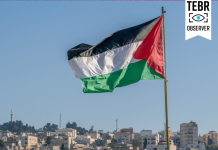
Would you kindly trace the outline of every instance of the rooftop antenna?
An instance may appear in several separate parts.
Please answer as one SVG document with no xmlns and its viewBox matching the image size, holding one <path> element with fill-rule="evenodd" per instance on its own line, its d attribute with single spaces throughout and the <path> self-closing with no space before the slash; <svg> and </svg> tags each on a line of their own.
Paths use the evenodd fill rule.
<svg viewBox="0 0 218 150">
<path fill-rule="evenodd" d="M 11 122 L 13 122 L 13 113 L 11 109 Z"/>
<path fill-rule="evenodd" d="M 61 128 L 61 114 L 60 112 L 60 116 L 59 125 L 60 130 Z"/>
<path fill-rule="evenodd" d="M 116 132 L 118 129 L 118 119 L 116 119 Z"/>
<path fill-rule="evenodd" d="M 164 138 L 166 141 L 166 123 L 164 123 Z"/>
</svg>

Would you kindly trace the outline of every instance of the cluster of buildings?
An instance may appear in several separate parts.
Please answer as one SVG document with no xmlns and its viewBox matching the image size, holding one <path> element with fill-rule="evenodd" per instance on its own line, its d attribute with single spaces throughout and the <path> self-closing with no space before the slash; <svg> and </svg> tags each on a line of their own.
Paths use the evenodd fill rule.
<svg viewBox="0 0 218 150">
<path fill-rule="evenodd" d="M 0 149 L 9 150 L 59 150 L 64 148 L 66 150 L 95 150 L 99 149 L 106 150 L 166 150 L 167 148 L 166 135 L 166 131 L 164 130 L 157 133 L 153 133 L 152 130 L 141 130 L 140 133 L 134 133 L 133 128 L 129 127 L 131 128 L 118 129 L 113 132 L 104 132 L 104 130 L 92 131 L 86 133 L 81 136 L 75 129 L 69 128 L 59 129 L 54 132 L 38 132 L 34 134 L 30 133 L 22 133 L 18 135 L 9 131 L 0 131 L 0 139 L 4 140 L 5 147 Z M 176 132 L 169 131 L 170 143 L 170 150 L 205 150 L 205 145 L 218 145 L 218 134 L 214 131 L 210 131 L 209 133 L 202 136 L 198 135 L 198 125 L 193 121 L 188 123 L 184 123 L 180 124 L 180 131 Z M 138 139 L 142 143 L 140 147 L 134 147 L 132 144 L 133 139 Z M 116 147 L 110 147 L 110 143 L 116 143 Z M 101 144 L 103 140 L 104 145 Z"/>
</svg>

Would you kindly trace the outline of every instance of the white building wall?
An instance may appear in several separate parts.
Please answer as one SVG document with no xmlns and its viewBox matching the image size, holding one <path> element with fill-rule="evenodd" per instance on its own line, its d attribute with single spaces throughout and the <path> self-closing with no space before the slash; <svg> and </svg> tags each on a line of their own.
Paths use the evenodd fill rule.
<svg viewBox="0 0 218 150">
<path fill-rule="evenodd" d="M 148 136 L 153 134 L 152 131 L 153 130 L 143 130 L 141 131 L 140 132 L 140 136 Z"/>
<path fill-rule="evenodd" d="M 54 131 L 56 132 L 51 132 L 51 136 L 56 136 L 60 134 L 65 134 L 67 136 L 76 138 L 77 136 L 77 130 L 70 128 L 64 128 L 66 129 L 61 129 Z"/>
<path fill-rule="evenodd" d="M 142 143 L 142 147 L 140 148 L 143 148 L 144 139 L 147 138 L 147 145 L 153 144 L 158 145 L 159 141 L 159 135 L 157 132 L 156 134 L 152 133 L 152 130 L 142 130 L 140 133 L 140 138 Z"/>
</svg>

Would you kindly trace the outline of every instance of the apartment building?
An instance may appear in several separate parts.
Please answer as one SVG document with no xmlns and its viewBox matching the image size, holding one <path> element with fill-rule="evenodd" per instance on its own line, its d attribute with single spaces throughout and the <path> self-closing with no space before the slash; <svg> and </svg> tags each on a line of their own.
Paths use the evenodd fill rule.
<svg viewBox="0 0 218 150">
<path fill-rule="evenodd" d="M 123 144 L 119 147 L 115 147 L 111 149 L 114 150 L 138 150 L 138 147 L 135 147 L 135 149 L 133 149 L 132 144 Z"/>
<path fill-rule="evenodd" d="M 119 131 L 122 132 L 128 132 L 132 134 L 133 132 L 133 128 L 131 127 L 127 128 L 124 128 Z"/>
<path fill-rule="evenodd" d="M 166 150 L 167 148 L 167 141 L 162 141 L 161 143 L 156 145 L 157 144 L 150 144 L 146 146 L 146 150 Z M 170 143 L 170 150 L 176 150 L 176 146 L 172 143 L 174 142 L 172 140 Z"/>
<path fill-rule="evenodd" d="M 163 131 L 159 131 L 158 133 L 160 136 L 160 138 L 165 139 L 166 139 L 166 130 L 161 130 Z M 169 137 L 172 137 L 173 138 L 178 136 L 178 133 L 176 132 L 172 132 L 170 129 L 169 132 Z"/>
<path fill-rule="evenodd" d="M 41 143 L 42 143 L 42 146 L 44 144 L 46 139 L 47 139 L 48 135 L 49 137 L 51 132 L 38 132 L 39 133 L 36 133 L 37 138 L 38 136 L 38 142 Z"/>
<path fill-rule="evenodd" d="M 73 137 L 67 137 L 69 136 L 61 137 L 56 136 L 52 141 L 52 144 L 50 145 L 57 146 L 62 146 L 60 145 L 64 144 L 65 149 L 70 149 L 70 145 L 74 143 Z"/>
<path fill-rule="evenodd" d="M 8 146 L 7 150 L 60 150 L 60 147 L 58 146 L 45 146 L 36 145 L 32 146 L 14 146 L 13 148 L 9 147 Z"/>
<path fill-rule="evenodd" d="M 157 133 L 153 133 L 152 130 L 143 130 L 141 131 L 140 132 L 140 133 L 138 137 L 141 141 L 143 143 L 144 143 L 144 140 L 146 137 L 147 141 L 147 145 L 152 144 L 158 145 L 157 144 L 159 143 L 159 134 Z M 142 147 L 143 149 L 143 144 L 142 145 L 141 149 Z"/>
<path fill-rule="evenodd" d="M 114 134 L 107 132 L 109 133 L 104 133 L 100 135 L 101 138 L 105 140 L 109 139 L 113 139 L 114 135 Z"/>
<path fill-rule="evenodd" d="M 209 144 L 217 145 L 218 143 L 218 133 L 214 132 L 216 131 L 211 131 L 207 134 L 205 134 L 205 141 L 206 145 L 211 145 Z"/>
<path fill-rule="evenodd" d="M 115 133 L 115 138 L 117 141 L 117 143 L 121 143 L 126 144 L 132 143 L 131 142 L 134 137 L 134 134 L 129 132 L 119 132 Z"/>
<path fill-rule="evenodd" d="M 100 137 L 100 135 L 98 131 L 91 131 L 91 133 L 87 133 L 84 135 L 88 135 L 92 137 L 92 138 L 99 139 Z"/>
<path fill-rule="evenodd" d="M 38 142 L 38 137 L 29 135 L 25 136 L 20 136 L 16 137 L 16 141 L 20 141 L 22 146 L 29 146 L 36 145 Z"/>
<path fill-rule="evenodd" d="M 94 143 L 96 139 L 92 137 L 89 135 L 78 135 L 77 138 L 74 139 L 76 143 L 77 142 L 79 144 L 90 144 Z"/>
<path fill-rule="evenodd" d="M 129 127 L 131 128 L 125 128 L 121 129 L 117 132 L 115 134 L 115 138 L 117 141 L 117 143 L 121 143 L 126 144 L 132 143 L 131 142 L 134 137 L 133 128 Z"/>
<path fill-rule="evenodd" d="M 199 143 L 201 144 L 188 144 L 187 148 L 193 148 L 197 150 L 205 150 L 205 144 L 203 143 Z"/>
<path fill-rule="evenodd" d="M 198 124 L 197 126 L 196 122 L 192 121 L 188 123 L 184 123 L 180 124 L 180 148 L 187 148 L 187 145 L 190 144 L 197 144 L 198 142 Z"/>
<path fill-rule="evenodd" d="M 76 129 L 68 128 L 63 128 L 65 129 L 59 129 L 54 131 L 56 132 L 52 132 L 51 131 L 50 136 L 57 136 L 62 135 L 63 137 L 63 135 L 76 138 L 77 136 L 77 130 Z"/>
<path fill-rule="evenodd" d="M 189 144 L 188 143 L 187 148 L 179 148 L 179 150 L 205 150 L 205 144 L 203 143 L 199 143 L 201 144 Z"/>
<path fill-rule="evenodd" d="M 9 131 L 3 131 L 2 133 L 2 137 L 12 137 L 14 135 Z"/>
</svg>

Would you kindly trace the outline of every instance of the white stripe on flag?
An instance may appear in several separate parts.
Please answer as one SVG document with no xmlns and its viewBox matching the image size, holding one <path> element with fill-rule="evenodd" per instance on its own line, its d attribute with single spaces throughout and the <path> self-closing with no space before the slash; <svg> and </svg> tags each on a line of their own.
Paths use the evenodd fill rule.
<svg viewBox="0 0 218 150">
<path fill-rule="evenodd" d="M 137 49 L 142 42 L 142 41 L 134 43 L 133 43 L 108 51 L 105 52 L 98 55 L 96 55 L 89 57 L 79 57 L 68 60 L 68 62 L 74 72 L 76 77 L 79 78 L 86 78 L 94 76 L 97 76 L 114 72 L 125 68 L 131 63 L 133 63 L 139 61 L 139 59 L 134 59 L 132 56 L 133 52 Z"/>
</svg>

